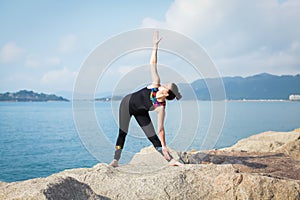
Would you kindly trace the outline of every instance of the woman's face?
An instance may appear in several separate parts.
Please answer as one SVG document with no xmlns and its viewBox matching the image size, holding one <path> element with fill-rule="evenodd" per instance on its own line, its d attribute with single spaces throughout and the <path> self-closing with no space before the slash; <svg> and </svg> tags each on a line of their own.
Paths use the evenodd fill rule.
<svg viewBox="0 0 300 200">
<path fill-rule="evenodd" d="M 168 88 L 170 88 L 169 84 L 163 84 L 159 87 L 159 91 L 163 92 L 161 93 L 165 95 L 163 96 L 168 96 L 168 93 L 170 89 Z"/>
</svg>

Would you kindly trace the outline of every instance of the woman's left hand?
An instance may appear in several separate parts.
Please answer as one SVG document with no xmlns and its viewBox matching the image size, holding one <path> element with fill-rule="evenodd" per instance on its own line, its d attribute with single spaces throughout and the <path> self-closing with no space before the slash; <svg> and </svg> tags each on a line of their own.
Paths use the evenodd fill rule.
<svg viewBox="0 0 300 200">
<path fill-rule="evenodd" d="M 159 38 L 159 33 L 160 32 L 156 31 L 154 33 L 154 38 L 153 39 L 154 45 L 158 46 L 158 45 L 162 38 Z"/>
</svg>

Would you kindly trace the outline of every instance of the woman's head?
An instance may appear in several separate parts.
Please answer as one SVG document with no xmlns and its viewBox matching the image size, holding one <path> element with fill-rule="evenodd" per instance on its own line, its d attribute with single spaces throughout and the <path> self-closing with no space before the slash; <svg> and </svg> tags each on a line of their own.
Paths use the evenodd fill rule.
<svg viewBox="0 0 300 200">
<path fill-rule="evenodd" d="M 161 90 L 166 93 L 167 93 L 166 98 L 168 100 L 173 100 L 175 98 L 178 100 L 182 98 L 181 94 L 180 93 L 176 84 L 172 83 L 167 83 L 160 86 L 163 87 L 159 90 Z"/>
</svg>

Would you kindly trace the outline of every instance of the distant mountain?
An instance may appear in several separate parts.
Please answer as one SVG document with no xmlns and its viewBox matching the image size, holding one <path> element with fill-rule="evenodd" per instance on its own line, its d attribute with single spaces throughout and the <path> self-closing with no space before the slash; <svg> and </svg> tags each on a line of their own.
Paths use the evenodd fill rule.
<svg viewBox="0 0 300 200">
<path fill-rule="evenodd" d="M 300 94 L 300 74 L 294 76 L 288 75 L 278 76 L 264 73 L 259 75 L 250 76 L 245 78 L 241 77 L 226 77 L 222 78 L 223 80 L 227 100 L 242 100 L 244 99 L 249 100 L 268 99 L 272 100 L 279 99 L 288 100 L 290 94 Z M 219 80 L 215 78 L 209 79 L 200 79 L 195 81 L 191 84 L 194 91 L 198 99 L 203 100 L 209 100 L 211 99 L 209 91 L 206 82 L 212 90 L 217 90 L 220 86 L 216 84 Z"/>
<path fill-rule="evenodd" d="M 288 100 L 290 95 L 295 94 L 300 94 L 300 74 L 294 76 L 290 75 L 286 75 L 278 76 L 265 73 L 255 75 L 243 78 L 238 76 L 234 77 L 212 78 L 203 79 L 199 79 L 191 83 L 179 83 L 178 86 L 183 97 L 183 100 L 191 100 L 195 99 L 204 100 L 212 100 L 211 94 L 214 92 L 213 100 L 282 100 Z M 116 96 L 112 96 L 112 92 L 106 92 L 108 93 L 96 95 L 96 101 L 103 101 L 120 100 L 124 95 L 119 94 Z M 219 84 L 224 83 L 225 94 L 225 98 L 221 94 L 220 89 L 223 89 L 223 86 Z M 210 92 L 207 86 L 210 86 Z"/>
<path fill-rule="evenodd" d="M 2 94 L 0 94 L 0 101 L 15 101 L 22 102 L 37 101 L 35 102 L 42 101 L 70 101 L 60 96 L 55 96 L 57 95 L 52 94 L 36 93 L 32 91 L 22 90 L 21 91 L 14 93 L 7 92 Z"/>
</svg>

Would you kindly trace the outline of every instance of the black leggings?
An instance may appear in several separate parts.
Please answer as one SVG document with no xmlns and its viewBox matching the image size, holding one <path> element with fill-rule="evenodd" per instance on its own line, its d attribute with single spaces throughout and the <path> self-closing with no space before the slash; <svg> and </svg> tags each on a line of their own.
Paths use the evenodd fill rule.
<svg viewBox="0 0 300 200">
<path fill-rule="evenodd" d="M 140 112 L 135 111 L 131 108 L 129 103 L 131 95 L 127 95 L 121 102 L 119 112 L 119 133 L 116 144 L 116 149 L 114 157 L 114 159 L 119 160 L 121 156 L 121 152 L 124 146 L 125 140 L 128 132 L 129 124 L 132 115 L 134 116 L 138 123 L 141 128 L 156 149 L 158 149 L 162 146 L 160 141 L 158 137 L 155 132 L 155 130 L 151 121 L 148 111 L 138 111 Z"/>
</svg>

